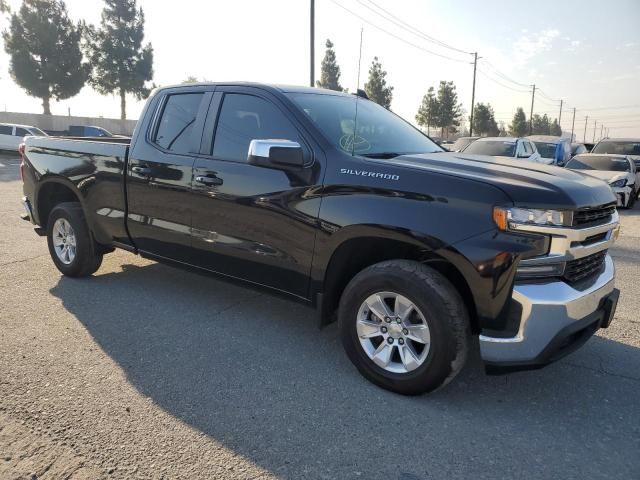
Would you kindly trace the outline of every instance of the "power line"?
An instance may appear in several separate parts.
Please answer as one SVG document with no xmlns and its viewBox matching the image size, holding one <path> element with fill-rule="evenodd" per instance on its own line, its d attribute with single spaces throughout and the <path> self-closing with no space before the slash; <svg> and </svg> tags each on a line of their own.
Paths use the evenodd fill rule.
<svg viewBox="0 0 640 480">
<path fill-rule="evenodd" d="M 635 105 L 611 106 L 607 107 L 582 108 L 577 108 L 579 109 L 577 110 L 590 112 L 591 111 L 612 110 L 624 109 L 635 108 L 640 108 L 640 104 Z"/>
<path fill-rule="evenodd" d="M 366 0 L 372 5 L 377 8 L 379 12 L 364 3 L 362 0 L 357 0 L 361 5 L 383 18 L 393 23 L 404 30 L 423 39 L 443 47 L 465 54 L 471 55 L 474 52 L 468 52 L 455 47 L 435 38 L 430 36 L 411 25 L 377 4 L 371 0 Z M 380 13 L 380 11 L 385 14 Z"/>
<path fill-rule="evenodd" d="M 546 93 L 539 89 L 538 90 L 542 97 L 547 99 L 551 101 L 556 103 L 560 101 L 560 99 L 556 99 L 552 98 L 546 94 Z"/>
<path fill-rule="evenodd" d="M 329 0 L 334 4 L 362 21 L 375 28 L 392 37 L 417 49 L 429 54 L 453 61 L 461 63 L 468 63 L 468 60 L 463 60 L 457 59 L 444 55 L 434 52 L 400 37 L 377 25 L 368 20 L 342 5 L 335 0 Z"/>
<path fill-rule="evenodd" d="M 530 93 L 530 90 L 523 90 L 514 88 L 503 83 L 490 76 L 484 71 L 478 68 L 478 72 L 495 83 L 503 87 L 516 92 L 523 93 Z"/>
<path fill-rule="evenodd" d="M 532 85 L 528 84 L 523 84 L 515 81 L 510 78 L 504 74 L 502 73 L 485 58 L 484 63 L 488 65 L 498 76 L 505 80 L 514 84 L 523 87 L 528 88 Z"/>
</svg>

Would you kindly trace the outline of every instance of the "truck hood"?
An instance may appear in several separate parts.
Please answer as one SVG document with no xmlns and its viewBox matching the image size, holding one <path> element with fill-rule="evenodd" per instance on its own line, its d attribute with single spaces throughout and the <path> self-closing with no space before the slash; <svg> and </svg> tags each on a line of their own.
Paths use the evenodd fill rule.
<svg viewBox="0 0 640 480">
<path fill-rule="evenodd" d="M 465 178 L 489 184 L 503 191 L 516 205 L 537 208 L 552 208 L 573 209 L 603 205 L 617 201 L 614 194 L 607 184 L 596 178 L 562 168 L 538 163 L 479 155 L 471 155 L 460 152 L 443 152 L 427 154 L 405 155 L 386 160 L 381 160 L 384 164 Z"/>
</svg>

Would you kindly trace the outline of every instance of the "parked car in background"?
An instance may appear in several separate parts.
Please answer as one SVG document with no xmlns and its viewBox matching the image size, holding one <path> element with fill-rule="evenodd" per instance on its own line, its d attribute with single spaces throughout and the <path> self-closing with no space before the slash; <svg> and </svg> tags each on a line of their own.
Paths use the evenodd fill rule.
<svg viewBox="0 0 640 480">
<path fill-rule="evenodd" d="M 563 166 L 572 158 L 571 147 L 571 143 L 570 139 L 547 135 L 535 135 L 526 137 L 534 143 L 540 155 L 543 160 L 542 163 Z"/>
<path fill-rule="evenodd" d="M 477 137 L 470 136 L 466 137 L 459 137 L 453 144 L 450 149 L 450 151 L 456 152 L 460 152 L 470 144 L 476 140 L 480 138 L 481 137 Z"/>
<path fill-rule="evenodd" d="M 580 143 L 572 143 L 571 146 L 571 153 L 572 157 L 576 155 L 585 153 L 589 153 L 589 151 L 585 145 Z"/>
<path fill-rule="evenodd" d="M 596 144 L 593 149 L 593 153 L 604 154 L 610 154 L 625 155 L 631 158 L 631 160 L 635 163 L 636 169 L 640 171 L 640 138 L 628 138 L 614 139 L 606 138 Z"/>
<path fill-rule="evenodd" d="M 577 170 L 584 174 L 604 180 L 608 183 L 616 195 L 618 206 L 631 208 L 634 204 L 640 191 L 640 175 L 634 163 L 629 157 L 622 155 L 603 154 L 592 153 L 578 155 L 567 163 L 566 168 L 573 170 Z"/>
<path fill-rule="evenodd" d="M 440 145 L 441 147 L 449 151 L 453 151 L 452 148 L 454 144 L 454 142 L 447 140 L 445 140 L 440 143 Z"/>
<path fill-rule="evenodd" d="M 101 127 L 95 126 L 83 126 L 73 125 L 69 127 L 68 132 L 69 136 L 76 137 L 111 137 L 115 136 L 112 133 Z"/>
<path fill-rule="evenodd" d="M 461 151 L 466 154 L 489 155 L 489 156 L 540 162 L 541 158 L 534 144 L 525 138 L 511 137 L 486 137 L 475 140 Z"/>
<path fill-rule="evenodd" d="M 16 151 L 19 145 L 22 143 L 25 136 L 47 136 L 46 133 L 36 127 L 24 125 L 1 123 L 0 126 L 0 150 Z"/>
</svg>

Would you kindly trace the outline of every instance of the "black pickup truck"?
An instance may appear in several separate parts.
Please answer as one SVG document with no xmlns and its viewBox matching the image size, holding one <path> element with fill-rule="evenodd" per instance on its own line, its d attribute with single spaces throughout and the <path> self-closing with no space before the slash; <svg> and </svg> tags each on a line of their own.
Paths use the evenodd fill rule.
<svg viewBox="0 0 640 480">
<path fill-rule="evenodd" d="M 105 254 L 118 247 L 155 260 L 210 272 L 275 291 L 316 307 L 321 326 L 337 318 L 342 341 L 350 359 L 364 376 L 382 387 L 405 394 L 420 394 L 444 385 L 461 370 L 471 346 L 471 335 L 479 335 L 480 353 L 489 371 L 498 372 L 540 367 L 581 346 L 597 329 L 609 326 L 619 297 L 614 285 L 614 265 L 607 251 L 618 233 L 618 216 L 612 189 L 599 180 L 559 168 L 443 151 L 432 140 L 391 112 L 362 97 L 318 89 L 239 83 L 185 85 L 158 89 L 148 101 L 132 139 L 77 140 L 28 137 L 22 150 L 25 216 L 46 237 L 53 262 L 65 276 L 88 276 L 97 271 Z"/>
</svg>

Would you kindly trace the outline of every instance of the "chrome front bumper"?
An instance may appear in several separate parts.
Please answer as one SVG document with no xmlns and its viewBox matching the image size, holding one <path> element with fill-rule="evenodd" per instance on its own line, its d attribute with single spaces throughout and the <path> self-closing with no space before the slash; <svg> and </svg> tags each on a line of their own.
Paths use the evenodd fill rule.
<svg viewBox="0 0 640 480">
<path fill-rule="evenodd" d="M 591 280 L 586 288 L 579 290 L 562 281 L 555 281 L 543 284 L 515 284 L 512 297 L 522 308 L 519 330 L 514 337 L 505 338 L 480 335 L 480 349 L 483 360 L 490 365 L 539 365 L 551 362 L 545 355 L 545 350 L 565 332 L 572 332 L 572 326 L 579 328 L 583 324 L 594 327 L 593 331 L 599 327 L 600 320 L 596 314 L 602 307 L 603 301 L 614 292 L 614 264 L 611 257 L 607 254 L 604 269 L 598 276 Z"/>
</svg>

